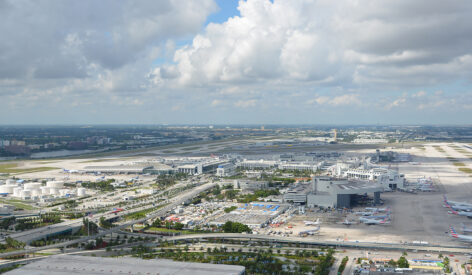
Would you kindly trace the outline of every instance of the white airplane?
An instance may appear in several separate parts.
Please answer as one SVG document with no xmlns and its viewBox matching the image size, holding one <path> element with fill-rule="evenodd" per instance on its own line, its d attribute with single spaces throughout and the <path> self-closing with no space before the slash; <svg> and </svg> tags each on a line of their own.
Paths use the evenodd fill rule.
<svg viewBox="0 0 472 275">
<path fill-rule="evenodd" d="M 460 211 L 456 211 L 451 208 L 451 211 L 448 211 L 448 213 L 461 216 L 465 216 L 469 218 L 472 218 L 472 212 Z"/>
<path fill-rule="evenodd" d="M 312 235 L 319 233 L 320 228 L 319 226 L 317 227 L 316 228 L 305 231 L 299 232 L 299 235 L 305 235 L 303 234 Z"/>
<path fill-rule="evenodd" d="M 359 220 L 361 222 L 368 225 L 372 225 L 379 224 L 379 225 L 389 223 L 386 218 L 382 220 L 378 219 L 373 219 L 362 217 L 360 217 Z"/>
<path fill-rule="evenodd" d="M 444 200 L 444 203 L 447 205 L 455 206 L 455 207 L 459 206 L 463 207 L 467 207 L 472 210 L 472 203 L 463 202 L 453 201 L 447 200 L 447 199 L 446 195 L 443 196 Z"/>
<path fill-rule="evenodd" d="M 450 236 L 457 239 L 460 239 L 467 242 L 472 242 L 472 236 L 464 235 L 457 234 L 457 233 L 451 225 L 449 228 Z"/>
<path fill-rule="evenodd" d="M 321 224 L 321 220 L 320 222 L 319 217 L 317 220 L 313 222 L 314 221 L 307 221 L 305 220 L 304 222 L 306 226 L 317 226 Z"/>
<path fill-rule="evenodd" d="M 356 215 L 365 216 L 372 216 L 372 215 L 376 214 L 376 212 L 366 211 L 358 211 L 360 212 L 355 212 Z"/>
<path fill-rule="evenodd" d="M 390 207 L 384 208 L 376 208 L 369 207 L 365 208 L 365 210 L 373 212 L 390 212 Z"/>
<path fill-rule="evenodd" d="M 462 224 L 462 230 L 463 232 L 472 233 L 472 227 L 468 226 L 466 226 L 466 225 L 462 223 L 461 226 Z"/>
</svg>

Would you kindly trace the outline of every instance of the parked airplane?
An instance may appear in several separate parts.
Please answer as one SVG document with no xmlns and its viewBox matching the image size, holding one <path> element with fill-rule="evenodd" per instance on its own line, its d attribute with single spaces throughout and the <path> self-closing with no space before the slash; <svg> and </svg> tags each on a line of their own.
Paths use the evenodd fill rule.
<svg viewBox="0 0 472 275">
<path fill-rule="evenodd" d="M 368 225 L 383 224 L 389 223 L 388 222 L 386 218 L 382 220 L 378 219 L 373 219 L 362 217 L 360 217 L 359 220 L 361 222 Z"/>
<path fill-rule="evenodd" d="M 456 211 L 451 208 L 451 211 L 448 211 L 448 213 L 461 216 L 465 216 L 469 218 L 472 218 L 472 212 L 460 211 Z"/>
<path fill-rule="evenodd" d="M 465 211 L 469 212 L 472 211 L 472 207 L 465 206 L 461 205 L 457 205 L 445 204 L 444 207 L 452 209 L 456 211 Z"/>
<path fill-rule="evenodd" d="M 457 234 L 457 233 L 451 225 L 449 228 L 450 236 L 457 239 L 460 239 L 467 242 L 472 242 L 472 236 L 464 235 Z"/>
<path fill-rule="evenodd" d="M 357 215 L 364 216 L 371 216 L 375 214 L 376 214 L 376 212 L 366 211 L 359 211 L 354 213 Z"/>
<path fill-rule="evenodd" d="M 472 233 L 472 227 L 468 226 L 466 226 L 466 225 L 462 223 L 461 226 L 462 224 L 462 230 L 463 232 Z"/>
<path fill-rule="evenodd" d="M 319 218 L 315 221 L 307 221 L 305 220 L 304 222 L 306 226 L 317 226 L 321 224 L 321 220 L 320 222 Z"/>
<path fill-rule="evenodd" d="M 299 234 L 300 236 L 305 235 L 313 235 L 319 233 L 320 228 L 319 226 L 317 227 L 316 228 L 305 231 L 299 232 Z"/>
<path fill-rule="evenodd" d="M 376 208 L 369 207 L 365 208 L 365 210 L 373 212 L 390 212 L 390 207 L 384 208 Z"/>
<path fill-rule="evenodd" d="M 447 200 L 447 199 L 446 195 L 443 196 L 444 200 L 444 203 L 447 205 L 456 206 L 460 206 L 467 207 L 472 210 L 472 203 L 463 202 L 453 201 Z"/>
</svg>

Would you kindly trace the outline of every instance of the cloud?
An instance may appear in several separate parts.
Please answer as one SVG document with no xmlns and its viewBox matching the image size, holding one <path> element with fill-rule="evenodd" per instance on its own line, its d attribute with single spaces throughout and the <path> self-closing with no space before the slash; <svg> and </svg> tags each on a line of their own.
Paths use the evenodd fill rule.
<svg viewBox="0 0 472 275">
<path fill-rule="evenodd" d="M 359 100 L 359 95 L 355 94 L 346 94 L 344 95 L 336 96 L 332 97 L 324 96 L 320 96 L 308 101 L 309 104 L 313 104 L 315 103 L 319 105 L 325 105 L 323 104 L 334 106 L 358 105 L 362 104 L 360 98 Z"/>
<path fill-rule="evenodd" d="M 284 0 L 240 0 L 238 6 L 239 14 L 221 23 L 206 23 L 208 16 L 218 8 L 213 0 L 176 1 L 172 0 L 152 1 L 55 1 L 48 2 L 0 0 L 0 95 L 1 101 L 0 122 L 23 121 L 55 122 L 66 117 L 71 121 L 96 122 L 99 118 L 106 122 L 201 122 L 211 119 L 234 122 L 239 118 L 245 118 L 244 122 L 261 119 L 298 123 L 303 116 L 308 123 L 331 117 L 344 120 L 337 123 L 368 121 L 378 122 L 377 118 L 385 115 L 387 121 L 422 119 L 445 121 L 449 116 L 463 121 L 471 115 L 470 82 L 472 77 L 472 5 L 466 0 L 443 1 L 435 0 L 340 1 Z M 57 112 L 65 113 L 70 111 L 71 115 L 58 118 Z M 420 115 L 431 110 L 442 111 L 426 116 Z M 373 110 L 378 114 L 374 118 L 367 112 Z M 308 104 L 318 108 L 299 108 Z M 404 117 L 398 116 L 398 108 Z M 174 110 L 173 117 L 167 115 Z"/>
<path fill-rule="evenodd" d="M 248 99 L 250 100 L 239 100 L 234 103 L 234 106 L 241 108 L 246 108 L 255 107 L 257 103 L 257 100 L 253 99 Z"/>
<path fill-rule="evenodd" d="M 472 32 L 470 28 L 472 7 L 465 1 L 455 1 L 446 5 L 440 1 L 420 1 L 413 3 L 407 0 L 375 2 L 367 1 L 361 5 L 356 1 L 310 1 L 306 0 L 286 1 L 248 0 L 239 2 L 240 16 L 233 17 L 221 24 L 210 24 L 203 33 L 196 36 L 190 44 L 176 51 L 174 68 L 180 72 L 177 80 L 180 85 L 199 86 L 221 85 L 221 83 L 269 83 L 273 85 L 283 84 L 297 86 L 304 82 L 335 86 L 354 87 L 360 85 L 370 88 L 378 88 L 387 83 L 398 86 L 429 84 L 457 78 L 449 72 L 462 71 L 470 77 L 472 66 L 469 56 L 472 48 Z M 410 16 L 413 10 L 417 16 Z"/>
</svg>

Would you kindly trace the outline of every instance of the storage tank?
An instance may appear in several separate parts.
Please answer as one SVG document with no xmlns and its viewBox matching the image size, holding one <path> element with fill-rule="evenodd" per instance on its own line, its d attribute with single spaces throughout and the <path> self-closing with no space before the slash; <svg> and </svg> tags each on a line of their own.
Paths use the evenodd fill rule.
<svg viewBox="0 0 472 275">
<path fill-rule="evenodd" d="M 6 185 L 16 185 L 16 180 L 12 179 L 7 179 L 6 181 Z"/>
<path fill-rule="evenodd" d="M 31 191 L 27 190 L 24 190 L 20 191 L 20 197 L 24 198 L 28 198 L 31 197 Z"/>
<path fill-rule="evenodd" d="M 41 196 L 42 192 L 40 189 L 34 189 L 31 191 L 31 195 L 34 197 L 36 197 Z"/>
<path fill-rule="evenodd" d="M 64 182 L 62 181 L 48 181 L 46 186 L 56 188 L 62 188 L 64 186 Z"/>
<path fill-rule="evenodd" d="M 5 193 L 12 194 L 14 189 L 15 188 L 19 186 L 16 185 L 1 185 L 0 188 L 0 193 Z"/>
<path fill-rule="evenodd" d="M 49 189 L 49 194 L 51 195 L 55 195 L 59 194 L 59 192 L 57 188 L 51 187 Z"/>
<path fill-rule="evenodd" d="M 49 195 L 50 193 L 50 187 L 45 186 L 41 186 L 40 189 L 42 194 L 45 195 Z"/>
<path fill-rule="evenodd" d="M 13 196 L 18 197 L 20 197 L 20 192 L 24 189 L 21 187 L 15 187 L 13 190 Z"/>
<path fill-rule="evenodd" d="M 24 184 L 24 189 L 26 190 L 30 190 L 39 189 L 41 187 L 41 183 L 35 182 L 31 182 L 33 183 L 28 183 Z"/>
<path fill-rule="evenodd" d="M 81 188 L 83 187 L 77 189 L 77 196 L 81 197 L 86 196 L 86 188 Z"/>
</svg>

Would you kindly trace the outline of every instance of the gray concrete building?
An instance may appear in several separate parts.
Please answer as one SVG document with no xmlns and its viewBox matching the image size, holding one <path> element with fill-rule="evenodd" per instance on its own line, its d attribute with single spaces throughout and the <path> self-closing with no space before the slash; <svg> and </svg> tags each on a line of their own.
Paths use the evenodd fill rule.
<svg viewBox="0 0 472 275">
<path fill-rule="evenodd" d="M 383 190 L 383 187 L 379 184 L 375 182 L 361 181 L 352 181 L 344 179 L 339 179 L 328 177 L 315 177 L 313 183 L 313 190 L 307 196 L 307 207 L 313 207 L 318 206 L 325 207 L 348 208 L 352 207 L 353 201 L 356 195 L 372 194 L 374 199 L 374 204 L 380 204 L 380 194 Z"/>
</svg>

